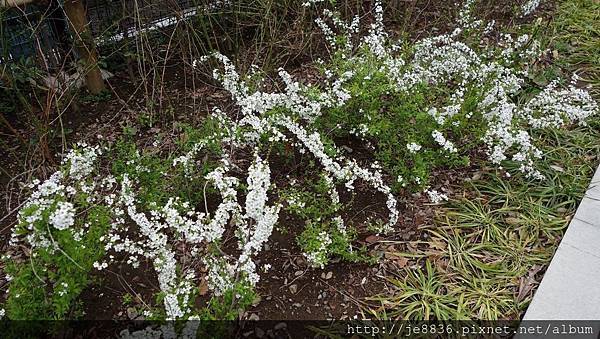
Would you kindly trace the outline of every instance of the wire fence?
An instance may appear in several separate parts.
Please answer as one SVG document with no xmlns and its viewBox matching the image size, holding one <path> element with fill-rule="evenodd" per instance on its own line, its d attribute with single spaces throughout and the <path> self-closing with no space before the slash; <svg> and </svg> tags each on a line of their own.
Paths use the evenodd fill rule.
<svg viewBox="0 0 600 339">
<path fill-rule="evenodd" d="M 56 65 L 62 56 L 59 47 L 61 25 L 57 23 L 56 13 L 50 9 L 43 10 L 37 6 L 27 6 L 23 9 L 11 8 L 0 11 L 0 63 L 4 63 L 12 61 L 26 59 L 31 57 L 35 58 L 37 62 L 49 65 Z M 62 14 L 58 20 L 62 20 Z"/>
<path fill-rule="evenodd" d="M 20 8 L 0 8 L 0 63 L 4 63 L 31 58 L 35 59 L 37 63 L 52 67 L 60 64 L 61 60 L 69 46 L 64 43 L 71 38 L 64 12 L 61 6 L 62 0 L 50 2 L 44 5 L 30 4 Z M 84 4 L 91 34 L 99 44 L 134 36 L 142 31 L 167 27 L 181 20 L 197 14 L 199 9 L 206 10 L 208 1 L 190 0 L 87 0 Z M 213 6 L 220 1 L 209 1 Z"/>
<path fill-rule="evenodd" d="M 123 1 L 101 0 L 89 0 L 87 3 L 87 11 L 92 33 L 96 38 L 108 34 L 120 34 L 133 29 L 140 29 L 173 17 L 177 19 L 181 19 L 184 13 L 190 9 L 195 9 L 203 6 L 203 2 L 196 0 L 127 0 Z"/>
</svg>

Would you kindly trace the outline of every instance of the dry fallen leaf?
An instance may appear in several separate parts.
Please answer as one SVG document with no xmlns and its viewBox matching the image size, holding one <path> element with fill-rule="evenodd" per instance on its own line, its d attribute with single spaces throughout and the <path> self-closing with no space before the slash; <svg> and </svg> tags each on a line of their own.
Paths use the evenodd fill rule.
<svg viewBox="0 0 600 339">
<path fill-rule="evenodd" d="M 199 294 L 202 296 L 206 295 L 208 292 L 208 283 L 206 279 L 201 279 L 199 287 Z"/>
<path fill-rule="evenodd" d="M 437 249 L 443 252 L 446 248 L 447 247 L 447 243 L 442 239 L 436 238 L 432 238 L 431 241 L 428 242 L 430 249 Z M 437 253 L 437 251 L 432 251 L 435 253 Z"/>
<path fill-rule="evenodd" d="M 535 275 L 542 269 L 542 265 L 535 265 L 530 270 L 526 277 L 521 277 L 519 281 L 519 289 L 517 298 L 518 302 L 522 302 L 531 291 L 537 282 L 535 280 Z"/>
<path fill-rule="evenodd" d="M 510 217 L 508 217 L 503 220 L 508 224 L 512 225 L 516 225 L 521 223 L 521 219 Z"/>
<path fill-rule="evenodd" d="M 394 261 L 399 268 L 405 268 L 409 261 L 407 258 L 403 257 L 397 257 Z"/>
<path fill-rule="evenodd" d="M 419 251 L 418 247 L 418 243 L 416 242 L 408 242 L 407 244 L 406 242 L 407 249 L 412 253 L 418 253 Z"/>
<path fill-rule="evenodd" d="M 384 238 L 374 235 L 370 235 L 364 240 L 368 243 L 374 243 L 379 241 L 383 239 Z"/>
</svg>

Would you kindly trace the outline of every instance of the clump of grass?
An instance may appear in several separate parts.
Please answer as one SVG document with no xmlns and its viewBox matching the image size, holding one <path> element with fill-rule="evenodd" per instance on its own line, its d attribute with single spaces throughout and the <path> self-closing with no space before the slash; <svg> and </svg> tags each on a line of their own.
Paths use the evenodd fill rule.
<svg viewBox="0 0 600 339">
<path fill-rule="evenodd" d="M 573 130 L 558 132 L 558 136 L 564 143 L 559 152 L 551 152 L 544 166 L 549 173 L 551 166 L 564 168 L 564 172 L 549 177 L 542 185 L 536 184 L 517 175 L 511 179 L 506 179 L 501 172 L 486 173 L 480 179 L 470 182 L 467 189 L 468 198 L 451 201 L 450 205 L 440 211 L 436 225 L 426 226 L 422 230 L 429 233 L 431 237 L 425 246 L 412 253 L 395 253 L 395 255 L 415 259 L 415 265 L 423 268 L 415 270 L 413 266 L 395 274 L 399 277 L 388 280 L 394 294 L 373 298 L 383 305 L 373 313 L 380 317 L 384 309 L 387 316 L 405 319 L 517 319 L 526 308 L 539 281 L 541 268 L 548 264 L 586 188 L 598 159 L 590 161 L 589 154 L 600 152 L 599 144 L 590 142 L 600 140 L 600 133 L 589 126 Z"/>
<path fill-rule="evenodd" d="M 574 70 L 581 75 L 582 79 L 591 85 L 591 93 L 597 97 L 600 97 L 600 44 L 597 43 L 600 38 L 600 3 L 597 1 L 575 0 L 563 1 L 558 8 L 558 12 L 554 20 L 553 31 L 553 46 L 558 53 L 558 62 L 565 67 Z"/>
</svg>

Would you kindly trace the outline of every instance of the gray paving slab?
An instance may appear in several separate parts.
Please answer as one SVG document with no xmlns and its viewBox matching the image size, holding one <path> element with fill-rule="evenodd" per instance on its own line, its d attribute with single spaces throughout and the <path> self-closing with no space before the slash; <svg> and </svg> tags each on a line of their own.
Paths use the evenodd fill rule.
<svg viewBox="0 0 600 339">
<path fill-rule="evenodd" d="M 555 254 L 536 292 L 523 320 L 600 320 L 600 168 L 595 174 L 590 185 Z"/>
<path fill-rule="evenodd" d="M 565 243 L 561 243 L 529 307 L 523 320 L 591 320 L 600 319 L 600 259 Z"/>
<path fill-rule="evenodd" d="M 582 200 L 574 217 L 575 220 L 580 220 L 592 225 L 600 227 L 600 192 L 586 192 L 586 194 Z"/>
<path fill-rule="evenodd" d="M 574 231 L 566 232 L 561 242 L 561 245 L 567 246 L 578 249 L 580 251 L 596 258 L 600 260 L 600 229 L 599 225 L 595 225 L 576 219 L 575 219 L 570 224 Z M 598 284 L 600 286 L 600 280 Z"/>
<path fill-rule="evenodd" d="M 600 227 L 600 170 L 597 170 L 591 182 L 589 187 L 580 204 L 574 218 L 596 226 Z"/>
</svg>

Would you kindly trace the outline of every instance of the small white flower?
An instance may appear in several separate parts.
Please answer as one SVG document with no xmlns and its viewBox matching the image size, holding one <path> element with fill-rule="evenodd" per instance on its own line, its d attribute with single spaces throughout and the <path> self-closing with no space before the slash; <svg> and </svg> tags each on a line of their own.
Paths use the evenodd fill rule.
<svg viewBox="0 0 600 339">
<path fill-rule="evenodd" d="M 68 202 L 58 202 L 56 209 L 50 216 L 50 222 L 55 228 L 60 230 L 64 230 L 68 228 L 74 224 L 75 209 L 72 203 Z"/>
<path fill-rule="evenodd" d="M 414 153 L 419 152 L 417 151 L 421 150 L 422 146 L 413 142 L 408 144 L 407 145 L 407 150 L 408 148 L 409 152 Z"/>
<path fill-rule="evenodd" d="M 431 133 L 434 139 L 439 145 L 443 147 L 443 149 L 451 153 L 456 153 L 457 151 L 456 147 L 454 146 L 452 142 L 446 139 L 441 132 L 435 130 Z"/>
<path fill-rule="evenodd" d="M 527 16 L 535 11 L 539 5 L 541 1 L 542 0 L 529 0 L 523 4 L 521 8 L 521 16 Z"/>
<path fill-rule="evenodd" d="M 447 201 L 448 199 L 447 195 L 440 193 L 436 190 L 432 190 L 428 189 L 424 192 L 426 192 L 431 202 L 436 204 L 441 202 L 443 201 Z"/>
</svg>

